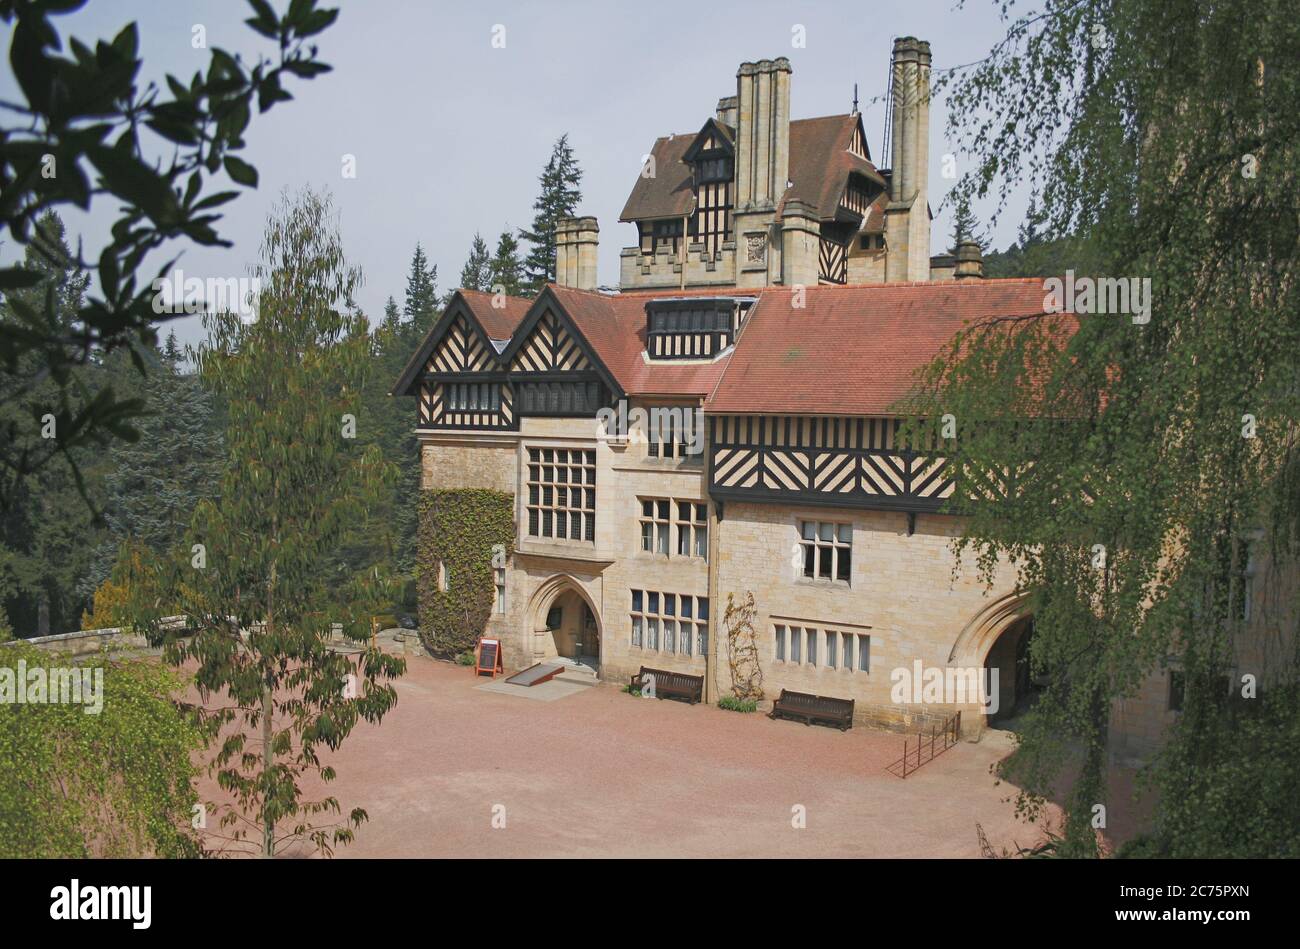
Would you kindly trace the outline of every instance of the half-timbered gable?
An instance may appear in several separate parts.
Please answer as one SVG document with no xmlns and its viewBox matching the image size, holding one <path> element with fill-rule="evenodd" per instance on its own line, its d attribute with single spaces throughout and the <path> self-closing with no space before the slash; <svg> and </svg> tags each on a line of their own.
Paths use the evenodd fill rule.
<svg viewBox="0 0 1300 949">
<path fill-rule="evenodd" d="M 514 355 L 510 362 L 511 372 L 522 373 L 587 372 L 592 370 L 592 366 L 576 336 L 563 326 L 553 310 L 546 309 L 517 347 L 511 346 Z"/>
</svg>

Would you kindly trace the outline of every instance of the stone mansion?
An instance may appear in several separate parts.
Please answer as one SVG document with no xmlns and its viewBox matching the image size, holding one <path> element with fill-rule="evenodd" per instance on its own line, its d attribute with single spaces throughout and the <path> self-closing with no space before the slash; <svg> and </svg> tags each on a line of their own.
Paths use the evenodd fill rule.
<svg viewBox="0 0 1300 949">
<path fill-rule="evenodd" d="M 485 634 L 500 639 L 507 673 L 559 656 L 582 661 L 604 679 L 623 685 L 642 665 L 704 675 L 706 702 L 728 693 L 730 680 L 721 619 L 728 600 L 753 594 L 757 657 L 768 697 L 785 688 L 856 700 L 860 718 L 909 726 L 922 718 L 920 705 L 896 702 L 891 673 L 901 668 L 998 669 L 997 717 L 1008 714 L 1032 687 L 1023 657 L 1034 624 L 1009 572 L 989 591 L 968 566 L 955 575 L 951 542 L 962 526 L 939 509 L 950 489 L 941 460 L 896 448 L 897 409 L 919 369 L 969 320 L 1044 312 L 1043 281 L 983 279 L 978 245 L 962 245 L 955 256 L 931 256 L 929 189 L 929 43 L 908 37 L 893 42 L 889 153 L 873 159 L 859 113 L 792 119 L 790 63 L 782 58 L 741 64 L 734 89 L 695 131 L 657 139 L 619 218 L 635 227 L 636 242 L 622 250 L 618 292 L 596 289 L 597 219 L 571 218 L 557 230 L 557 279 L 532 300 L 457 291 L 392 390 L 416 398 L 424 489 L 493 488 L 515 498 L 516 550 L 496 572 L 497 599 Z M 1172 678 L 1160 673 L 1138 698 L 1115 708 L 1115 733 L 1135 754 L 1146 750 L 1177 712 Z M 977 734 L 985 719 L 978 702 L 946 704 L 964 708 L 963 726 Z M 637 418 L 668 419 L 638 436 Z"/>
</svg>

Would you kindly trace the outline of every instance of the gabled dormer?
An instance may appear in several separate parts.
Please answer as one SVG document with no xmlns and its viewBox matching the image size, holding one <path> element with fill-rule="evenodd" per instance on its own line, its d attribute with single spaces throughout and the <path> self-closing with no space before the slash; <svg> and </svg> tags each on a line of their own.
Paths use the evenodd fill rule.
<svg viewBox="0 0 1300 949">
<path fill-rule="evenodd" d="M 651 360 L 712 360 L 733 344 L 749 308 L 755 301 L 755 297 L 701 297 L 697 296 L 651 300 L 645 306 L 647 318 L 646 353 Z"/>
</svg>

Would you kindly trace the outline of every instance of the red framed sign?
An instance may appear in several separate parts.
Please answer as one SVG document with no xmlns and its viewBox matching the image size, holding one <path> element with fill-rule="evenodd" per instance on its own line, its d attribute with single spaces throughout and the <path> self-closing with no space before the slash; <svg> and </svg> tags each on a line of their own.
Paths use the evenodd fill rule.
<svg viewBox="0 0 1300 949">
<path fill-rule="evenodd" d="M 476 647 L 476 676 L 480 676 L 486 673 L 494 678 L 496 674 L 504 672 L 500 641 L 495 639 L 480 638 Z"/>
</svg>

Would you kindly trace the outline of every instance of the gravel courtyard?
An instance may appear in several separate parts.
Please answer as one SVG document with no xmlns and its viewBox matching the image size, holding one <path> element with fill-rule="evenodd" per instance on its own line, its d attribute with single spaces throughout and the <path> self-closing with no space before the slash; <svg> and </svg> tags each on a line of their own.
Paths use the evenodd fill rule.
<svg viewBox="0 0 1300 949">
<path fill-rule="evenodd" d="M 548 702 L 483 690 L 469 669 L 411 656 L 395 710 L 377 727 L 361 724 L 330 761 L 339 777 L 326 788 L 307 784 L 305 795 L 335 794 L 343 808 L 365 807 L 370 817 L 353 844 L 336 851 L 345 857 L 978 857 L 977 822 L 995 847 L 1036 842 L 1040 832 L 1014 817 L 1012 786 L 995 784 L 988 767 L 1010 750 L 1005 734 L 991 731 L 980 743 L 961 743 L 904 781 L 883 770 L 901 754 L 901 738 L 857 727 L 847 733 L 682 703 L 635 698 L 606 683 Z"/>
</svg>

